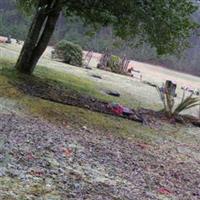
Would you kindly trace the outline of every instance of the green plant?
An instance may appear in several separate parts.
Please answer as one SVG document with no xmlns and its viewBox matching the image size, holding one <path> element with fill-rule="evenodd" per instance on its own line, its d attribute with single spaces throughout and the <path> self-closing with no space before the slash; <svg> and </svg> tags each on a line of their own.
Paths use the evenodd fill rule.
<svg viewBox="0 0 200 200">
<path fill-rule="evenodd" d="M 198 97 L 192 97 L 192 93 L 191 95 L 182 100 L 181 103 L 178 104 L 176 108 L 175 108 L 173 113 L 176 115 L 180 113 L 181 113 L 181 112 L 196 106 L 200 105 L 200 101 Z"/>
<path fill-rule="evenodd" d="M 81 67 L 82 65 L 82 59 L 83 55 L 82 48 L 78 45 L 73 43 L 66 40 L 62 40 L 56 45 L 55 49 L 55 53 L 58 58 L 63 60 L 64 62 L 68 64 L 77 66 Z"/>
<path fill-rule="evenodd" d="M 159 94 L 159 95 L 164 107 L 162 111 L 166 113 L 168 117 L 172 117 L 178 115 L 183 111 L 187 110 L 196 106 L 200 105 L 200 99 L 197 97 L 193 97 L 193 95 L 192 94 L 186 97 L 185 96 L 185 91 L 184 91 L 182 99 L 180 103 L 179 102 L 177 106 L 175 106 L 175 96 L 171 94 L 170 90 L 166 86 L 160 87 L 156 86 L 158 87 L 156 87 Z"/>
<path fill-rule="evenodd" d="M 109 60 L 107 64 L 107 67 L 110 68 L 111 71 L 117 73 L 121 73 L 121 69 L 120 65 L 121 61 L 120 57 L 112 55 Z"/>
</svg>

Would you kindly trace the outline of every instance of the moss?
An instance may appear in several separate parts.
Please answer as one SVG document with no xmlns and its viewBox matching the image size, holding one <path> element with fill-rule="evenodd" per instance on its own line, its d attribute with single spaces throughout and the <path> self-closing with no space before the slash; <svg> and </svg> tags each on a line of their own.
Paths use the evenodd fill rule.
<svg viewBox="0 0 200 200">
<path fill-rule="evenodd" d="M 14 178 L 6 177 L 6 176 L 4 177 L 0 177 L 0 191 L 1 191 L 0 195 L 0 199 L 5 200 L 14 200 L 19 199 L 21 200 L 26 199 L 23 193 L 23 185 L 18 179 Z M 11 191 L 17 191 L 18 194 L 17 194 L 13 192 L 9 192 Z M 21 197 L 19 198 L 16 197 Z"/>
<path fill-rule="evenodd" d="M 24 183 L 19 180 L 20 179 L 8 177 L 4 176 L 6 177 L 0 177 L 0 199 L 3 200 L 17 200 L 15 199 L 23 200 L 39 198 L 40 199 L 60 199 L 59 193 L 56 188 L 57 187 L 47 187 L 44 182 L 45 181 L 40 180 L 36 182 L 38 183 L 30 182 L 28 184 L 24 185 Z"/>
</svg>

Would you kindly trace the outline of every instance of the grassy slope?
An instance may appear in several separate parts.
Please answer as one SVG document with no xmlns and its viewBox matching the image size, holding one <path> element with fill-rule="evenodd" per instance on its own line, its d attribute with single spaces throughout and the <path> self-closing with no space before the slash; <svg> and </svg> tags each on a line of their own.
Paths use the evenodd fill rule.
<svg viewBox="0 0 200 200">
<path fill-rule="evenodd" d="M 11 70 L 19 53 L 21 46 L 14 44 L 0 44 L 0 66 L 10 70 L 1 70 L 0 79 L 0 91 L 1 101 L 0 106 L 9 103 L 8 109 L 11 104 L 16 109 L 15 103 L 21 110 L 23 107 L 23 112 L 30 113 L 41 116 L 57 123 L 60 122 L 66 123 L 70 125 L 87 126 L 94 128 L 102 129 L 111 132 L 122 135 L 144 139 L 148 141 L 162 140 L 166 138 L 179 138 L 184 141 L 198 143 L 200 139 L 198 134 L 200 129 L 193 128 L 177 127 L 166 125 L 155 130 L 140 125 L 140 124 L 129 121 L 92 112 L 82 109 L 69 106 L 65 106 L 23 95 L 9 84 L 9 79 L 17 79 L 15 72 Z M 131 78 L 99 70 L 92 66 L 93 70 L 88 70 L 75 67 L 51 60 L 50 55 L 51 48 L 48 48 L 40 61 L 40 66 L 36 68 L 34 75 L 43 79 L 51 80 L 55 81 L 59 84 L 65 85 L 69 93 L 74 91 L 83 94 L 97 97 L 102 100 L 118 102 L 131 107 L 145 107 L 153 109 L 160 109 L 161 106 L 159 98 L 155 89 L 138 81 Z M 134 66 L 141 71 L 145 79 L 160 84 L 166 79 L 170 78 L 176 80 L 178 84 L 178 89 L 179 99 L 181 96 L 181 92 L 180 88 L 181 84 L 189 85 L 197 88 L 200 78 L 180 73 L 146 64 L 133 61 Z M 113 97 L 106 95 L 104 91 L 110 89 L 120 91 L 121 95 L 120 98 Z M 96 79 L 90 76 L 93 74 L 101 75 L 103 79 Z M 195 110 L 190 110 L 189 113 L 197 114 L 197 109 Z M 7 98 L 7 101 L 1 100 Z M 5 88 L 10 88 L 6 90 Z"/>
<path fill-rule="evenodd" d="M 74 79 L 80 79 L 84 80 L 84 84 L 89 83 L 91 87 L 93 87 L 97 92 L 93 95 L 97 95 L 99 93 L 98 97 L 106 97 L 109 101 L 109 97 L 104 95 L 106 89 L 116 90 L 121 93 L 121 97 L 119 98 L 110 99 L 127 105 L 134 108 L 141 107 L 145 107 L 155 109 L 161 109 L 161 104 L 158 95 L 155 89 L 136 80 L 131 78 L 99 70 L 95 67 L 96 61 L 94 58 L 91 63 L 93 70 L 88 70 L 67 65 L 60 62 L 52 61 L 50 57 L 51 48 L 49 46 L 41 59 L 39 64 L 45 67 L 45 74 L 46 72 L 46 68 L 54 69 L 58 72 L 63 72 L 62 78 L 60 75 L 61 80 L 65 82 L 74 84 L 77 81 Z M 178 96 L 177 101 L 180 101 L 182 94 L 181 86 L 189 86 L 193 88 L 199 88 L 200 78 L 193 76 L 158 67 L 148 64 L 132 61 L 131 63 L 133 64 L 136 70 L 141 70 L 144 80 L 156 83 L 160 86 L 166 79 L 175 80 L 178 85 Z M 14 44 L 0 44 L 0 58 L 6 58 L 11 59 L 15 61 L 19 53 L 21 46 Z M 93 74 L 101 75 L 103 79 L 96 79 L 91 76 Z M 198 113 L 197 109 L 191 110 L 192 114 L 197 115 Z M 55 78 L 54 74 L 48 74 L 51 78 Z M 94 90 L 90 91 L 94 93 Z M 71 82 L 71 78 L 73 79 Z"/>
<path fill-rule="evenodd" d="M 180 126 L 174 126 L 163 124 L 163 126 L 156 129 L 152 129 L 131 121 L 93 112 L 83 109 L 54 103 L 37 98 L 28 96 L 23 94 L 14 87 L 9 81 L 20 81 L 19 76 L 12 68 L 14 62 L 3 59 L 0 59 L 1 72 L 0 75 L 0 104 L 3 110 L 9 109 L 24 115 L 25 114 L 31 115 L 49 120 L 53 123 L 76 127 L 81 127 L 85 126 L 89 128 L 102 130 L 103 131 L 110 132 L 119 136 L 122 136 L 145 142 L 153 142 L 159 143 L 165 140 L 176 140 L 185 142 L 194 145 L 200 143 L 199 129 L 195 128 L 187 128 Z M 78 78 L 75 76 L 39 66 L 35 72 L 35 76 L 45 79 L 58 81 L 59 84 L 63 84 L 69 89 L 66 91 L 70 93 L 75 92 L 79 92 L 86 95 L 92 95 L 104 100 L 111 101 L 115 100 L 115 97 L 110 97 L 98 92 L 98 89 L 94 86 L 92 81 L 82 78 Z"/>
<path fill-rule="evenodd" d="M 147 128 L 141 128 L 140 124 L 136 123 L 126 120 L 97 113 L 89 111 L 84 109 L 78 108 L 71 106 L 66 106 L 58 104 L 44 100 L 34 97 L 27 96 L 23 94 L 19 91 L 11 84 L 10 85 L 10 80 L 18 81 L 18 77 L 17 73 L 13 70 L 11 70 L 11 66 L 13 66 L 13 63 L 6 60 L 0 60 L 0 64 L 3 68 L 0 75 L 0 86 L 1 106 L 6 109 L 13 109 L 20 114 L 31 114 L 35 116 L 39 116 L 52 122 L 57 124 L 61 123 L 63 124 L 67 124 L 71 126 L 87 126 L 91 128 L 97 128 L 102 130 L 111 132 L 122 135 L 136 136 L 140 137 L 142 135 L 142 137 L 152 137 L 147 133 L 153 132 Z M 75 92 L 79 92 L 83 94 L 91 95 L 95 95 L 95 96 L 105 100 L 113 100 L 110 98 L 106 98 L 98 93 L 90 84 L 91 83 L 81 79 L 77 79 L 76 77 L 69 76 L 67 80 L 63 81 L 63 84 L 68 86 L 69 90 L 67 91 L 70 93 Z M 63 73 L 52 71 L 54 70 L 47 70 L 44 72 L 44 67 L 37 67 L 36 75 L 44 78 L 54 76 L 56 80 L 62 81 Z M 142 133 L 142 129 L 146 130 L 147 136 L 141 134 Z"/>
<path fill-rule="evenodd" d="M 159 149 L 161 155 L 167 158 L 168 152 L 172 151 L 173 156 L 177 156 L 177 161 L 186 162 L 192 165 L 189 161 L 191 158 L 193 151 L 189 149 L 189 157 L 185 157 L 185 152 L 180 155 L 176 155 L 176 145 L 180 144 L 185 147 L 188 153 L 188 148 L 198 147 L 200 142 L 200 129 L 191 127 L 177 126 L 166 124 L 153 129 L 134 122 L 119 118 L 93 112 L 83 109 L 71 106 L 62 105 L 26 95 L 20 92 L 11 82 L 20 81 L 20 77 L 13 69 L 14 64 L 18 53 L 18 46 L 3 45 L 3 47 L 0 46 L 0 72 L 0 113 L 9 111 L 18 113 L 18 115 L 30 115 L 44 119 L 58 125 L 75 127 L 74 129 L 85 126 L 93 130 L 98 130 L 111 133 L 121 137 L 125 137 L 136 142 L 159 144 L 153 146 Z M 103 100 L 110 101 L 116 101 L 133 107 L 144 106 L 152 108 L 159 108 L 160 106 L 155 90 L 134 80 L 121 76 L 93 69 L 91 73 L 86 70 L 50 61 L 47 56 L 39 63 L 45 67 L 39 66 L 34 75 L 48 81 L 57 81 L 58 84 L 65 85 L 68 93 L 78 92 L 87 95 L 91 95 Z M 43 182 L 31 183 L 23 185 L 18 179 L 7 177 L 0 177 L 0 191 L 13 191 L 18 194 L 36 194 L 41 197 L 48 192 Z M 105 95 L 101 90 L 110 89 L 118 89 L 122 95 L 119 99 Z M 192 83 L 192 77 L 186 75 L 182 76 L 179 72 L 178 77 L 187 82 Z M 102 75 L 104 80 L 98 80 L 90 77 L 93 73 Z M 58 191 L 53 190 L 51 196 L 59 196 Z M 11 193 L 3 199 L 13 199 Z M 162 195 L 157 199 L 172 199 Z M 173 72 L 164 70 L 161 74 L 163 75 Z M 147 154 L 146 159 L 152 159 L 151 154 Z M 141 155 L 134 151 L 138 157 L 137 162 Z M 194 84 L 196 84 L 198 78 L 194 78 Z M 23 195 L 18 199 L 27 199 Z M 159 75 L 155 79 L 159 82 L 160 77 Z M 150 176 L 146 177 L 151 182 Z M 141 149 L 141 154 L 145 153 Z M 152 80 L 150 76 L 148 80 Z"/>
</svg>

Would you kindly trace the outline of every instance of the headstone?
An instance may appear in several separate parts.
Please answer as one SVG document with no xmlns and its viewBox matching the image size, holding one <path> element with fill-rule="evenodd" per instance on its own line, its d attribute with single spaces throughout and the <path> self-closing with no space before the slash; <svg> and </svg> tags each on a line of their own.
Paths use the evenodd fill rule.
<svg viewBox="0 0 200 200">
<path fill-rule="evenodd" d="M 171 96 L 176 97 L 177 96 L 176 92 L 177 84 L 172 82 L 171 80 L 167 80 L 165 83 L 165 88 L 167 91 L 165 92 L 168 92 Z"/>
<path fill-rule="evenodd" d="M 89 66 L 89 64 L 92 58 L 93 54 L 93 52 L 92 51 L 88 51 L 85 56 L 84 59 L 84 64 L 85 68 L 88 68 Z"/>
<path fill-rule="evenodd" d="M 108 51 L 104 53 L 101 57 L 99 63 L 98 62 L 97 68 L 105 70 L 108 70 L 108 66 L 107 68 L 108 64 L 109 59 L 110 61 L 111 55 Z"/>
<path fill-rule="evenodd" d="M 115 91 L 106 91 L 107 94 L 112 96 L 119 97 L 120 97 L 120 93 Z"/>
<path fill-rule="evenodd" d="M 102 79 L 102 77 L 98 75 L 93 74 L 92 77 L 100 79 Z"/>
<path fill-rule="evenodd" d="M 6 43 L 9 43 L 10 45 L 11 41 L 11 37 L 10 34 L 7 38 Z"/>
<path fill-rule="evenodd" d="M 55 50 L 52 50 L 51 53 L 51 59 L 55 59 L 56 55 L 56 54 Z"/>
</svg>

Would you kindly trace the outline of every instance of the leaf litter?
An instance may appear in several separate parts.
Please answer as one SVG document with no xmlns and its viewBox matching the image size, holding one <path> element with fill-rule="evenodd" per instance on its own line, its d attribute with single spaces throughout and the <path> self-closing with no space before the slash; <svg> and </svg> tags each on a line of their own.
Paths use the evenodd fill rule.
<svg viewBox="0 0 200 200">
<path fill-rule="evenodd" d="M 0 199 L 53 199 L 57 200 L 74 199 L 89 199 L 108 200 L 112 199 L 141 200 L 157 200 L 161 199 L 184 200 L 195 200 L 200 199 L 200 172 L 199 147 L 193 148 L 187 147 L 175 141 L 165 141 L 162 145 L 155 144 L 137 143 L 134 141 L 112 135 L 87 128 L 73 129 L 69 127 L 65 127 L 53 125 L 49 122 L 37 118 L 21 116 L 9 113 L 0 115 Z"/>
</svg>

